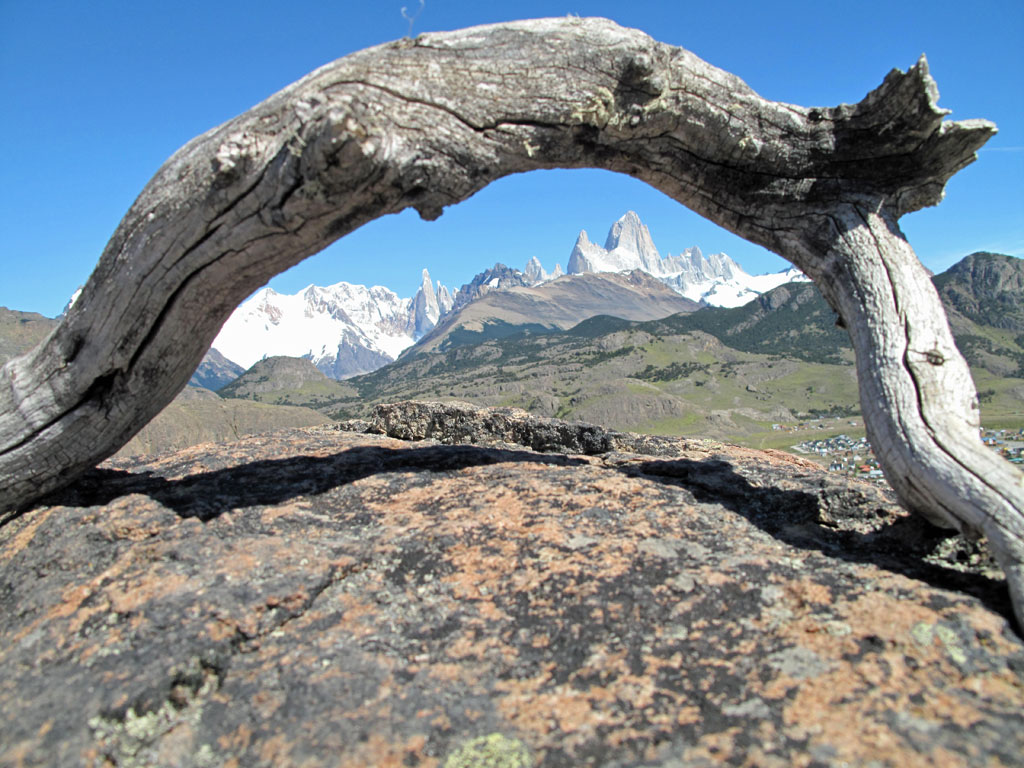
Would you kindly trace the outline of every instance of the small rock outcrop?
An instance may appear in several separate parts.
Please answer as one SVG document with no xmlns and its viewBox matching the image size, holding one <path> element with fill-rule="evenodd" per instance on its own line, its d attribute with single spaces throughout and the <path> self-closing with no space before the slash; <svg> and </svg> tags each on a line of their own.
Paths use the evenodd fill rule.
<svg viewBox="0 0 1024 768">
<path fill-rule="evenodd" d="M 451 311 L 455 313 L 474 301 L 496 290 L 506 291 L 518 287 L 529 287 L 539 281 L 532 276 L 520 270 L 509 267 L 501 263 L 496 264 L 473 277 L 471 282 L 463 285 L 458 291 Z"/>
<path fill-rule="evenodd" d="M 1024 259 L 1004 254 L 984 252 L 977 252 L 966 257 L 935 278 L 934 282 L 949 313 L 955 312 L 963 315 L 975 322 L 1017 332 L 1024 332 Z"/>
<path fill-rule="evenodd" d="M 651 438 L 459 404 L 395 404 L 379 408 L 371 422 L 296 429 L 139 460 L 113 460 L 0 529 L 0 765 L 117 766 L 472 766 L 951 765 L 1016 764 L 1023 749 L 1024 645 L 1010 627 L 1005 583 L 983 553 L 910 517 L 874 486 L 838 479 L 800 458 L 692 440 Z"/>
</svg>

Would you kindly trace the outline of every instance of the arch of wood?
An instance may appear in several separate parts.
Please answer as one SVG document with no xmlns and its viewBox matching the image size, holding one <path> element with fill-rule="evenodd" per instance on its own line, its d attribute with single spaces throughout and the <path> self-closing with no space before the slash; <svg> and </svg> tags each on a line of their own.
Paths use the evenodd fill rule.
<svg viewBox="0 0 1024 768">
<path fill-rule="evenodd" d="M 858 104 L 810 109 L 762 99 L 741 81 L 690 54 L 604 20 L 569 18 L 511 23 L 406 39 L 350 55 L 317 70 L 244 114 L 196 138 L 171 157 L 144 189 L 113 235 L 80 298 L 50 337 L 31 353 L 9 362 L 0 373 L 0 523 L 119 449 L 183 388 L 228 314 L 248 295 L 273 276 L 376 217 L 412 206 L 427 220 L 504 175 L 542 168 L 604 168 L 642 179 L 708 219 L 787 258 L 814 280 L 849 331 L 856 351 L 861 403 L 867 430 L 887 478 L 905 506 L 944 526 L 987 535 L 1007 575 L 1018 619 L 1024 624 L 1024 475 L 983 447 L 978 436 L 978 403 L 967 365 L 956 350 L 937 293 L 896 223 L 903 214 L 940 201 L 946 182 L 996 130 L 987 121 L 946 122 L 924 59 L 906 73 L 896 70 Z"/>
</svg>

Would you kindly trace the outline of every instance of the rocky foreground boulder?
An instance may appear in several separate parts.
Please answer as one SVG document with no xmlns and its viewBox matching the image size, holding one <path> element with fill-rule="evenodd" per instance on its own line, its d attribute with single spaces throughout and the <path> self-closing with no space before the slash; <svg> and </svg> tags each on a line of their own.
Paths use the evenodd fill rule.
<svg viewBox="0 0 1024 768">
<path fill-rule="evenodd" d="M 70 488 L 0 529 L 0 764 L 15 766 L 501 766 L 809 766 L 1016 765 L 1024 752 L 1024 645 L 1010 624 L 1005 582 L 980 549 L 908 517 L 877 487 L 837 478 L 801 458 L 698 441 L 626 435 L 503 411 L 434 404 L 383 406 L 371 422 L 295 429 L 148 458 L 110 460 Z"/>
</svg>

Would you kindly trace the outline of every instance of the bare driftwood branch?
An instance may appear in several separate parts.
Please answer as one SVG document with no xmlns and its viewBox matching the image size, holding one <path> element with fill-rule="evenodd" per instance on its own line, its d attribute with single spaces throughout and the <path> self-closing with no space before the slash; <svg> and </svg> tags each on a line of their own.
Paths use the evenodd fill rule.
<svg viewBox="0 0 1024 768">
<path fill-rule="evenodd" d="M 996 130 L 986 121 L 945 122 L 924 59 L 906 73 L 895 70 L 858 104 L 810 109 L 764 100 L 737 78 L 683 51 L 604 20 L 573 18 L 512 23 L 407 39 L 354 54 L 317 70 L 241 116 L 193 140 L 166 162 L 126 214 L 78 301 L 52 335 L 39 348 L 5 365 L 0 383 L 0 511 L 21 509 L 116 451 L 181 390 L 225 319 L 239 302 L 271 277 L 374 218 L 412 206 L 428 220 L 502 176 L 540 168 L 604 168 L 641 178 L 710 220 L 787 258 L 813 278 L 848 328 L 855 345 L 864 421 L 887 477 L 906 506 L 945 526 L 988 536 L 1007 574 L 1018 618 L 1024 619 L 1024 475 L 986 450 L 978 437 L 978 402 L 966 364 L 955 348 L 938 296 L 896 224 L 902 214 L 939 202 L 946 182 Z"/>
</svg>

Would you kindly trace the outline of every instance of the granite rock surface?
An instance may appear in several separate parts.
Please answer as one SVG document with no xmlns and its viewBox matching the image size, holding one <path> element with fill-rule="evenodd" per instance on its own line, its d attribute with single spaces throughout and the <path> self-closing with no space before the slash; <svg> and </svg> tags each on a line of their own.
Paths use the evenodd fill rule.
<svg viewBox="0 0 1024 768">
<path fill-rule="evenodd" d="M 0 529 L 0 764 L 14 766 L 503 766 L 938 766 L 1019 765 L 1024 749 L 1024 645 L 1010 623 L 1005 585 L 983 551 L 910 518 L 879 488 L 834 478 L 801 458 L 699 441 L 643 438 L 505 412 L 435 404 L 385 405 L 369 423 L 295 429 L 151 457 L 106 462 L 75 485 Z"/>
</svg>

